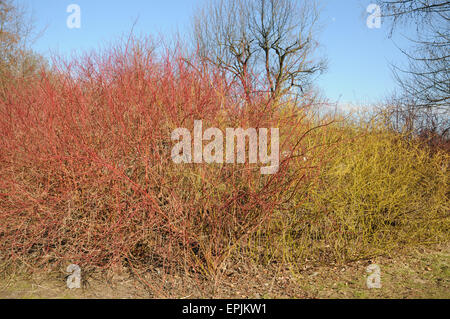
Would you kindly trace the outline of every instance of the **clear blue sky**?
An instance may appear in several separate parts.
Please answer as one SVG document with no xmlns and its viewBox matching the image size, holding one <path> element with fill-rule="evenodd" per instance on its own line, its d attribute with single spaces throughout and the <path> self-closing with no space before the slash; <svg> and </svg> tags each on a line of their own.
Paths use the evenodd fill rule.
<svg viewBox="0 0 450 319">
<path fill-rule="evenodd" d="M 35 50 L 47 56 L 52 53 L 69 54 L 75 50 L 88 50 L 97 48 L 103 44 L 114 40 L 130 31 L 134 21 L 139 18 L 135 30 L 136 34 L 169 35 L 176 31 L 184 32 L 188 30 L 192 16 L 196 9 L 207 0 L 130 0 L 126 1 L 88 0 L 17 0 L 28 6 L 32 11 L 38 28 L 46 28 L 45 32 L 33 46 Z M 322 27 L 320 35 L 321 52 L 325 53 L 329 61 L 329 71 L 319 79 L 318 84 L 326 96 L 341 103 L 365 104 L 375 102 L 388 94 L 395 86 L 389 67 L 389 62 L 403 62 L 404 58 L 388 36 L 388 25 L 382 22 L 381 29 L 369 29 L 366 24 L 367 15 L 366 8 L 371 0 L 322 0 Z M 65 10 L 69 4 L 78 4 L 81 9 L 81 29 L 67 29 L 66 21 L 69 14 Z M 403 46 L 407 42 L 398 36 L 394 42 Z"/>
</svg>

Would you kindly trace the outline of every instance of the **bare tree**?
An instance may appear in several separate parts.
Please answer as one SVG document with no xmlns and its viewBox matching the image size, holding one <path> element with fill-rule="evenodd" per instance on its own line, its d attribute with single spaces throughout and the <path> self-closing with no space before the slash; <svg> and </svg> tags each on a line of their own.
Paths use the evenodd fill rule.
<svg viewBox="0 0 450 319">
<path fill-rule="evenodd" d="M 408 57 L 409 63 L 408 68 L 394 67 L 394 74 L 402 89 L 402 101 L 397 99 L 398 112 L 406 112 L 403 117 L 415 118 L 415 121 L 410 121 L 417 129 L 425 128 L 429 130 L 440 130 L 442 134 L 447 134 L 449 129 L 450 105 L 450 77 L 449 68 L 450 46 L 450 1 L 440 0 L 379 0 L 384 17 L 391 19 L 392 23 L 391 34 L 403 25 L 416 25 L 416 37 L 411 39 L 413 50 L 401 50 Z"/>
<path fill-rule="evenodd" d="M 26 75 L 34 73 L 36 69 L 44 64 L 43 58 L 32 52 L 28 47 L 29 43 L 38 35 L 33 34 L 34 26 L 31 17 L 27 15 L 26 8 L 18 5 L 12 0 L 0 0 L 0 81 L 5 81 L 12 76 L 22 75 Z"/>
<path fill-rule="evenodd" d="M 248 100 L 253 92 L 267 88 L 272 98 L 276 99 L 298 88 L 301 93 L 307 90 L 313 76 L 321 73 L 325 68 L 325 62 L 322 58 L 315 62 L 313 54 L 317 46 L 315 39 L 315 33 L 317 29 L 318 12 L 313 1 L 275 0 L 213 0 L 194 17 L 194 39 L 201 56 L 222 68 L 241 83 Z"/>
</svg>

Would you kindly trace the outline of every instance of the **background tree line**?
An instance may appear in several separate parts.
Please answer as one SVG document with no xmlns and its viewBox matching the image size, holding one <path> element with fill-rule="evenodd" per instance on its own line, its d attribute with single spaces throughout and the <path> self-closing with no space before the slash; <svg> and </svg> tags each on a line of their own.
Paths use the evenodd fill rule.
<svg viewBox="0 0 450 319">
<path fill-rule="evenodd" d="M 391 124 L 396 129 L 404 129 L 425 136 L 439 135 L 444 139 L 448 140 L 450 127 L 450 81 L 449 68 L 450 46 L 450 1 L 440 0 L 378 0 L 382 10 L 383 17 L 391 23 L 390 33 L 401 32 L 403 27 L 408 26 L 415 30 L 414 36 L 409 39 L 412 45 L 412 49 L 406 50 L 401 48 L 402 53 L 406 55 L 409 62 L 407 67 L 394 66 L 393 71 L 400 88 L 398 94 L 389 102 L 394 106 L 391 110 Z"/>
<path fill-rule="evenodd" d="M 28 77 L 37 73 L 41 67 L 46 65 L 45 59 L 31 50 L 30 45 L 37 36 L 35 27 L 31 16 L 27 13 L 27 9 L 23 6 L 21 6 L 12 0 L 0 0 L 0 95 L 7 81 L 12 81 L 17 77 Z"/>
<path fill-rule="evenodd" d="M 274 101 L 289 97 L 303 97 L 310 93 L 316 77 L 326 70 L 326 58 L 317 55 L 317 33 L 319 25 L 319 12 L 316 1 L 278 0 L 211 0 L 193 18 L 193 47 L 203 60 L 216 66 L 225 72 L 230 80 L 240 83 L 246 101 L 251 102 L 253 94 L 267 92 Z M 406 130 L 419 134 L 439 134 L 447 139 L 449 132 L 449 104 L 450 86 L 449 69 L 450 1 L 440 0 L 378 0 L 384 19 L 391 22 L 390 34 L 401 32 L 403 27 L 414 25 L 416 31 L 411 41 L 412 45 L 409 50 L 399 49 L 407 56 L 409 63 L 407 67 L 395 66 L 393 72 L 401 89 L 389 100 L 390 124 L 394 130 Z M 0 0 L 0 95 L 5 83 L 19 76 L 26 77 L 33 75 L 46 64 L 45 60 L 29 48 L 35 35 L 33 22 L 24 7 L 19 6 L 14 0 Z"/>
</svg>

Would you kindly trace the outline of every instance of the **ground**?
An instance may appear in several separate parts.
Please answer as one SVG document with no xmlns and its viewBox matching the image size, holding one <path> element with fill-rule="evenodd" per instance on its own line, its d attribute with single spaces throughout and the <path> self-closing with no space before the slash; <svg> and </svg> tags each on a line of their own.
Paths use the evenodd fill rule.
<svg viewBox="0 0 450 319">
<path fill-rule="evenodd" d="M 170 298 L 324 298 L 450 298 L 450 244 L 425 248 L 421 247 L 412 249 L 395 256 L 378 257 L 371 260 L 358 261 L 340 265 L 333 265 L 317 267 L 304 265 L 298 275 L 294 275 L 290 269 L 274 265 L 269 268 L 259 266 L 249 267 L 242 264 L 227 268 L 221 277 L 214 280 L 196 280 L 192 278 L 169 276 L 162 277 L 158 269 L 151 273 L 137 275 L 123 271 L 117 271 L 99 274 L 91 274 L 85 276 L 84 284 L 81 289 L 68 290 L 65 280 L 66 274 L 53 272 L 42 274 L 29 275 L 23 270 L 13 275 L 3 276 L 0 280 L 0 298 Z M 369 264 L 378 264 L 381 270 L 381 289 L 368 289 L 366 282 L 368 274 L 365 270 Z"/>
</svg>

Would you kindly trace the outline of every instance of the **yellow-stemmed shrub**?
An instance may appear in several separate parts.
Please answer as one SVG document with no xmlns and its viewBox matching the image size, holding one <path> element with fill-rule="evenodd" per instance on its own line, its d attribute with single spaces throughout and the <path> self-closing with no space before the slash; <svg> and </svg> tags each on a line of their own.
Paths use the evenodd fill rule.
<svg viewBox="0 0 450 319">
<path fill-rule="evenodd" d="M 328 145 L 328 158 L 319 169 L 318 177 L 305 186 L 290 204 L 290 209 L 280 210 L 267 229 L 261 230 L 250 239 L 250 247 L 257 247 L 255 256 L 267 262 L 276 259 L 282 259 L 294 266 L 300 266 L 306 260 L 323 263 L 344 262 L 393 252 L 414 244 L 429 244 L 448 241 L 450 225 L 449 178 L 449 154 L 444 152 L 432 152 L 417 140 L 412 140 L 401 134 L 389 131 L 381 125 L 372 123 L 366 127 L 346 122 L 340 122 L 327 129 L 328 138 L 312 134 L 308 137 L 310 145 L 323 145 L 324 139 Z M 333 140 L 340 140 L 338 146 L 333 148 L 329 147 Z M 311 162 L 321 157 L 311 156 Z M 320 163 L 309 163 L 312 167 Z"/>
</svg>

